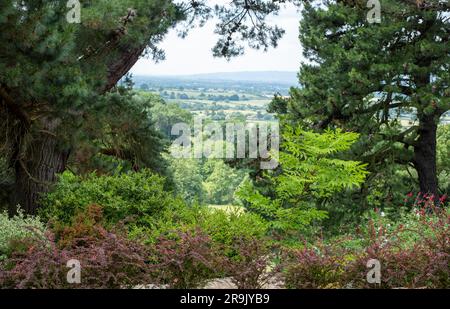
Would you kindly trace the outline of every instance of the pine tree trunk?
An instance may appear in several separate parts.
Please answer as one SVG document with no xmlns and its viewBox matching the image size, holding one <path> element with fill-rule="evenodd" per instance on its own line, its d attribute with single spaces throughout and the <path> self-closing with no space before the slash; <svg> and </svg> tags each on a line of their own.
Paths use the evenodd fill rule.
<svg viewBox="0 0 450 309">
<path fill-rule="evenodd" d="M 28 214 L 35 214 L 39 206 L 39 200 L 43 194 L 47 193 L 52 185 L 55 181 L 58 173 L 62 173 L 65 169 L 69 154 L 69 150 L 64 150 L 59 147 L 59 143 L 55 133 L 58 127 L 59 120 L 41 119 L 42 130 L 40 132 L 27 147 L 25 151 L 25 155 L 19 155 L 19 157 L 14 159 L 15 174 L 16 178 L 15 182 L 14 191 L 12 197 L 14 210 L 18 204 Z"/>
<path fill-rule="evenodd" d="M 438 184 L 436 166 L 436 143 L 437 125 L 433 116 L 424 116 L 420 118 L 420 127 L 418 131 L 419 136 L 414 147 L 414 165 L 418 173 L 421 194 L 430 194 L 434 195 L 435 201 L 438 201 Z"/>
</svg>

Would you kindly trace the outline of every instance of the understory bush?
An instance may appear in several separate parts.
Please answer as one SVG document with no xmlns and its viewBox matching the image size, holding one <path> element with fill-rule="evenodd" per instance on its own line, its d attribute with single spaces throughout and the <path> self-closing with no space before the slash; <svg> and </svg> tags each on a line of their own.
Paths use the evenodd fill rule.
<svg viewBox="0 0 450 309">
<path fill-rule="evenodd" d="M 380 262 L 382 269 L 381 283 L 376 287 L 387 288 L 403 287 L 412 288 L 450 288 L 450 210 L 443 208 L 438 208 L 426 202 L 421 208 L 416 208 L 402 220 L 395 224 L 385 226 L 381 223 L 376 224 L 372 222 L 369 227 L 369 237 L 370 243 L 351 265 L 347 269 L 348 282 L 351 280 L 353 286 L 364 288 L 374 287 L 365 280 L 361 280 L 362 272 L 367 271 L 366 264 L 369 259 L 376 259 Z"/>
<path fill-rule="evenodd" d="M 39 217 L 26 217 L 23 213 L 23 211 L 19 209 L 17 214 L 10 218 L 6 211 L 0 213 L 0 260 L 6 259 L 7 257 L 12 255 L 16 251 L 22 249 L 23 245 L 22 245 L 25 240 L 30 243 L 43 237 L 45 230 L 45 225 L 41 222 Z"/>
<path fill-rule="evenodd" d="M 5 288 L 121 288 L 131 287 L 152 281 L 152 273 L 147 261 L 148 249 L 136 241 L 129 240 L 125 235 L 104 229 L 97 221 L 98 207 L 89 207 L 89 211 L 85 214 L 79 214 L 72 224 L 59 231 L 59 243 L 53 232 L 47 232 L 44 238 L 29 245 L 24 238 L 24 245 L 26 249 L 21 252 L 15 252 L 11 257 L 0 264 L 0 287 Z M 69 283 L 67 279 L 68 270 L 67 262 L 74 259 L 79 260 L 81 268 L 81 277 L 80 283 Z"/>
<path fill-rule="evenodd" d="M 380 220 L 375 221 L 371 218 L 368 223 L 367 234 L 363 231 L 363 239 L 359 242 L 355 239 L 334 239 L 327 244 L 318 241 L 314 246 L 307 246 L 299 250 L 290 250 L 285 261 L 284 273 L 286 288 L 328 288 L 332 287 L 375 288 L 450 288 L 450 213 L 447 209 L 435 208 L 433 214 L 427 213 L 426 208 L 413 210 L 412 214 L 408 214 L 404 220 L 395 225 L 385 224 L 383 216 L 379 216 Z M 369 269 L 366 262 L 374 258 L 380 262 L 381 270 L 380 283 L 368 283 L 367 276 Z"/>
<path fill-rule="evenodd" d="M 176 288 L 199 287 L 209 279 L 226 276 L 227 270 L 224 266 L 226 260 L 230 276 L 234 265 L 241 259 L 240 255 L 245 253 L 242 248 L 236 247 L 235 242 L 242 238 L 260 240 L 266 237 L 268 225 L 259 215 L 245 212 L 228 212 L 194 204 L 188 205 L 169 192 L 163 193 L 163 179 L 145 171 L 130 175 L 97 176 L 92 175 L 85 178 L 77 177 L 69 173 L 64 173 L 53 191 L 44 200 L 44 207 L 41 214 L 48 219 L 55 238 L 55 245 L 61 250 L 73 250 L 86 245 L 87 240 L 103 238 L 99 231 L 115 228 L 120 225 L 130 241 L 141 243 L 149 250 L 148 260 L 150 275 L 149 282 L 166 285 Z M 246 255 L 247 262 L 253 257 Z"/>
<path fill-rule="evenodd" d="M 236 239 L 232 246 L 235 253 L 235 256 L 227 256 L 223 262 L 222 266 L 226 275 L 231 277 L 232 282 L 240 289 L 258 289 L 263 288 L 276 280 L 276 276 L 280 269 L 274 264 L 275 252 L 273 245 L 268 241 L 264 239 L 241 237 L 243 238 Z"/>
<path fill-rule="evenodd" d="M 284 273 L 285 285 L 287 288 L 306 289 L 329 288 L 339 288 L 343 286 L 342 278 L 346 264 L 347 255 L 338 247 L 324 244 L 320 241 L 313 246 L 306 246 L 300 249 L 290 249 L 285 253 L 284 260 Z"/>
<path fill-rule="evenodd" d="M 235 211 L 231 212 L 227 212 L 220 210 L 210 211 L 209 209 L 205 209 L 197 225 L 208 234 L 214 242 L 221 246 L 224 255 L 231 257 L 238 255 L 239 253 L 236 246 L 236 243 L 240 243 L 244 239 L 263 239 L 266 237 L 268 230 L 268 223 L 259 216 L 259 215 L 247 212 L 241 212 Z"/>
<path fill-rule="evenodd" d="M 195 288 L 202 287 L 208 280 L 223 277 L 230 277 L 232 282 L 239 288 L 246 289 L 262 288 L 269 283 L 278 270 L 273 264 L 273 247 L 264 239 L 252 238 L 243 238 L 237 239 L 230 245 L 235 253 L 233 256 L 227 255 L 225 250 L 227 246 L 213 241 L 209 235 L 198 229 L 180 232 L 170 237 L 161 236 L 151 250 L 151 260 L 154 278 L 161 284 L 165 284 L 172 288 Z"/>
<path fill-rule="evenodd" d="M 164 185 L 165 179 L 147 170 L 131 173 L 120 173 L 113 175 L 103 175 L 99 176 L 93 173 L 85 177 L 77 176 L 69 172 L 64 172 L 60 177 L 53 191 L 43 198 L 40 214 L 43 218 L 66 224 L 70 223 L 72 219 L 78 211 L 86 209 L 89 205 L 96 204 L 102 206 L 106 224 L 115 224 L 126 219 L 132 221 L 137 225 L 146 225 L 150 218 L 156 219 L 167 209 L 184 203 L 179 199 L 174 197 L 172 193 L 165 190 Z"/>
<path fill-rule="evenodd" d="M 159 237 L 155 246 L 152 246 L 151 255 L 151 261 L 153 265 L 153 273 L 160 283 L 166 284 L 172 288 L 196 288 L 205 283 L 207 279 L 211 279 L 220 276 L 221 255 L 218 248 L 211 240 L 209 236 L 199 229 L 184 232 L 180 231 L 171 237 L 163 236 Z"/>
</svg>

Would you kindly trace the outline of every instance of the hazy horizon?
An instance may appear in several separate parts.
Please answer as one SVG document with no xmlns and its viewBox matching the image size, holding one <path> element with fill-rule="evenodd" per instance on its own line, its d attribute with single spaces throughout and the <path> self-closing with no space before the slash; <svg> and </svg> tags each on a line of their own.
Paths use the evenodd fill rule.
<svg viewBox="0 0 450 309">
<path fill-rule="evenodd" d="M 133 73 L 133 75 L 137 76 L 154 77 L 175 77 L 196 76 L 204 75 L 219 74 L 230 74 L 251 73 L 266 73 L 270 72 L 279 73 L 293 73 L 297 74 L 297 71 L 281 70 L 237 70 L 235 71 L 214 71 L 202 73 L 198 73 L 176 74 L 178 73 L 168 74 L 163 73 L 157 74 L 150 73 L 148 74 L 144 73 L 144 74 L 137 73 Z"/>
<path fill-rule="evenodd" d="M 291 71 L 236 71 L 234 72 L 218 72 L 195 74 L 191 74 L 153 75 L 149 74 L 145 75 L 137 74 L 133 75 L 135 81 L 152 80 L 176 80 L 182 83 L 184 82 L 188 83 L 193 82 L 210 82 L 214 81 L 221 82 L 235 82 L 244 83 L 248 82 L 255 83 L 278 84 L 286 84 L 293 86 L 298 84 L 297 72 Z"/>
</svg>

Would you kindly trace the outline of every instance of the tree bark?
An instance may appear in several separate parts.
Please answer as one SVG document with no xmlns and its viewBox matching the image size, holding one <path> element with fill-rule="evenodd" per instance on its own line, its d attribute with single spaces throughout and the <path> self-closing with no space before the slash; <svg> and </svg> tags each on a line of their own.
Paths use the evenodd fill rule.
<svg viewBox="0 0 450 309">
<path fill-rule="evenodd" d="M 131 47 L 126 48 L 122 47 L 119 59 L 113 58 L 108 67 L 108 74 L 107 81 L 103 88 L 99 92 L 104 93 L 110 91 L 124 75 L 128 73 L 129 71 L 139 59 L 144 52 L 147 45 L 141 45 L 143 46 L 135 47 L 131 48 Z"/>
<path fill-rule="evenodd" d="M 36 214 L 41 196 L 49 191 L 52 185 L 56 180 L 57 174 L 61 173 L 65 170 L 70 150 L 65 150 L 60 148 L 59 141 L 56 134 L 60 121 L 46 118 L 41 120 L 42 129 L 40 132 L 26 148 L 23 153 L 21 152 L 18 157 L 13 158 L 16 178 L 15 180 L 14 191 L 12 195 L 12 213 L 15 212 L 18 204 L 27 214 Z"/>
<path fill-rule="evenodd" d="M 418 131 L 418 138 L 414 145 L 414 160 L 413 162 L 418 174 L 420 188 L 421 194 L 433 194 L 435 202 L 439 200 L 438 195 L 438 184 L 436 166 L 436 144 L 437 124 L 434 118 L 434 114 L 430 116 L 422 116 L 419 118 L 420 124 Z"/>
</svg>

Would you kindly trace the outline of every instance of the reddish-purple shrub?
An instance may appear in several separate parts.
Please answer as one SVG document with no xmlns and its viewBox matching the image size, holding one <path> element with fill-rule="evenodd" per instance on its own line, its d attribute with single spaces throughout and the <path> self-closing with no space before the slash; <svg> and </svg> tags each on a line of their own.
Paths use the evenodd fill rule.
<svg viewBox="0 0 450 309">
<path fill-rule="evenodd" d="M 422 244 L 418 244 L 412 248 L 406 249 L 397 249 L 391 246 L 380 247 L 379 245 L 375 244 L 367 248 L 366 252 L 358 257 L 354 262 L 348 265 L 345 272 L 346 281 L 350 283 L 352 287 L 365 288 L 447 288 L 450 286 L 450 273 L 449 254 L 444 252 L 432 252 L 429 247 Z M 366 279 L 367 272 L 366 263 L 371 259 L 375 259 L 379 261 L 381 266 L 381 284 L 368 283 Z"/>
<path fill-rule="evenodd" d="M 235 253 L 234 256 L 226 258 L 223 264 L 223 268 L 227 276 L 230 276 L 233 283 L 240 289 L 258 289 L 263 287 L 270 283 L 279 270 L 278 268 L 272 265 L 273 255 L 273 249 L 266 240 L 254 238 L 242 238 L 235 241 L 232 248 Z"/>
<path fill-rule="evenodd" d="M 336 243 L 331 246 L 324 246 L 320 241 L 315 244 L 315 248 L 306 247 L 301 250 L 290 250 L 286 255 L 284 268 L 286 288 L 314 288 L 337 287 L 372 288 L 450 288 L 450 216 L 447 210 L 435 206 L 429 202 L 416 212 L 417 217 L 409 222 L 407 227 L 401 224 L 392 230 L 382 225 L 380 220 L 376 226 L 373 221 L 369 221 L 368 235 L 365 240 L 369 243 L 361 250 L 347 249 Z M 368 283 L 367 276 L 369 269 L 366 262 L 374 258 L 380 262 L 381 270 L 381 283 Z"/>
<path fill-rule="evenodd" d="M 412 288 L 450 288 L 450 216 L 446 211 L 428 204 L 418 212 L 422 225 L 422 230 L 414 230 L 418 238 L 413 246 L 405 248 L 402 244 L 404 240 L 401 232 L 405 229 L 402 225 L 388 237 L 375 237 L 363 253 L 359 255 L 355 261 L 346 267 L 346 280 L 356 287 L 365 288 L 397 288 L 401 287 Z M 367 271 L 366 264 L 369 259 L 377 259 L 381 266 L 381 283 L 377 285 L 368 283 L 366 279 Z M 432 220 L 426 212 L 427 209 L 431 209 L 435 212 Z"/>
<path fill-rule="evenodd" d="M 330 288 L 337 288 L 342 287 L 343 283 L 342 279 L 345 265 L 344 259 L 345 255 L 335 247 L 327 246 L 319 242 L 315 248 L 306 247 L 302 249 L 293 250 L 289 250 L 285 253 L 284 272 L 284 279 L 286 288 L 305 289 Z"/>
<path fill-rule="evenodd" d="M 160 282 L 167 284 L 173 288 L 195 288 L 201 286 L 207 280 L 219 276 L 220 272 L 221 259 L 217 249 L 208 235 L 199 229 L 183 232 L 179 231 L 169 237 L 163 236 L 159 237 L 155 246 L 152 250 L 151 258 L 154 277 L 158 278 Z"/>
<path fill-rule="evenodd" d="M 15 254 L 1 265 L 0 286 L 12 288 L 114 288 L 129 287 L 140 284 L 148 284 L 152 281 L 150 268 L 146 262 L 149 253 L 147 249 L 137 241 L 131 241 L 117 229 L 116 234 L 106 230 L 100 223 L 102 219 L 102 212 L 99 206 L 91 205 L 85 214 L 79 214 L 70 226 L 54 226 L 55 233 L 48 232 L 46 238 L 31 243 L 24 239 L 21 244 L 16 244 L 23 250 L 16 250 Z M 73 259 L 79 260 L 81 267 L 81 283 L 67 283 L 67 277 L 68 268 L 67 262 Z"/>
<path fill-rule="evenodd" d="M 151 283 L 150 271 L 145 259 L 148 253 L 144 247 L 121 236 L 102 230 L 99 239 L 87 238 L 83 240 L 84 246 L 60 249 L 55 242 L 52 235 L 48 235 L 47 239 L 38 244 L 28 248 L 27 252 L 16 255 L 1 266 L 0 279 L 0 286 L 4 288 L 112 288 L 130 287 L 139 284 Z M 81 266 L 81 283 L 67 283 L 68 268 L 66 263 L 73 258 L 79 261 Z"/>
</svg>

